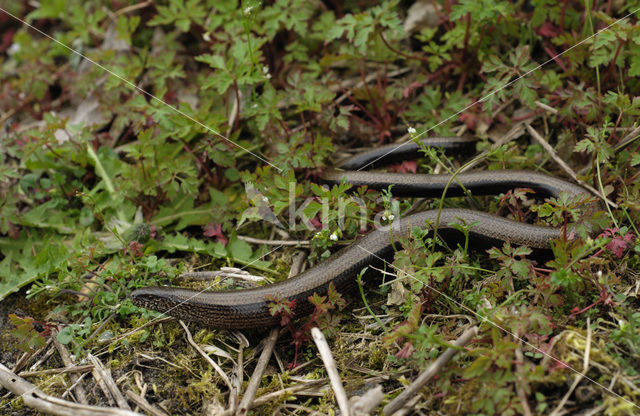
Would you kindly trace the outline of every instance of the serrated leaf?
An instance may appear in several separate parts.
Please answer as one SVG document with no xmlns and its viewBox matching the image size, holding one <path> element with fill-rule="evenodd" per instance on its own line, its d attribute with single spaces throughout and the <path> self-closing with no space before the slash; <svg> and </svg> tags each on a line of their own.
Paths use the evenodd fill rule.
<svg viewBox="0 0 640 416">
<path fill-rule="evenodd" d="M 251 257 L 253 253 L 251 246 L 246 242 L 242 240 L 236 238 L 232 238 L 227 246 L 227 249 L 231 257 L 238 260 L 248 261 Z"/>
</svg>

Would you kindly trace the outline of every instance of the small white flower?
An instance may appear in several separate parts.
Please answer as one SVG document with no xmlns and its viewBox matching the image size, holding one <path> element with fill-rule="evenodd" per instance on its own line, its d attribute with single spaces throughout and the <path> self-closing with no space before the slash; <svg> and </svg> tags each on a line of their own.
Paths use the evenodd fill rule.
<svg viewBox="0 0 640 416">
<path fill-rule="evenodd" d="M 247 15 L 252 11 L 253 7 L 254 6 L 249 6 L 244 9 L 244 14 Z"/>
<path fill-rule="evenodd" d="M 204 33 L 203 36 L 204 41 L 209 42 L 211 41 L 210 33 L 208 31 Z"/>
<path fill-rule="evenodd" d="M 262 69 L 264 74 L 268 74 L 269 72 L 269 67 L 265 65 Z"/>
<path fill-rule="evenodd" d="M 334 232 L 330 235 L 329 239 L 333 241 L 337 241 L 338 239 L 338 237 L 336 233 Z"/>
<path fill-rule="evenodd" d="M 389 214 L 387 217 L 390 222 L 394 220 L 394 216 L 393 214 Z"/>
<path fill-rule="evenodd" d="M 407 130 L 409 134 L 414 134 L 416 133 L 416 129 L 414 127 L 410 126 Z"/>
<path fill-rule="evenodd" d="M 267 197 L 263 195 L 262 198 L 263 201 L 265 202 L 269 202 L 268 198 Z"/>
<path fill-rule="evenodd" d="M 54 132 L 54 136 L 58 144 L 61 145 L 70 140 L 69 134 L 64 130 L 62 129 L 58 129 Z"/>
<path fill-rule="evenodd" d="M 265 76 L 266 79 L 271 79 L 272 77 L 273 76 L 269 73 L 268 72 Z"/>
<path fill-rule="evenodd" d="M 17 43 L 12 43 L 10 47 L 7 49 L 7 53 L 8 55 L 12 55 L 16 53 L 20 50 L 20 45 Z"/>
</svg>

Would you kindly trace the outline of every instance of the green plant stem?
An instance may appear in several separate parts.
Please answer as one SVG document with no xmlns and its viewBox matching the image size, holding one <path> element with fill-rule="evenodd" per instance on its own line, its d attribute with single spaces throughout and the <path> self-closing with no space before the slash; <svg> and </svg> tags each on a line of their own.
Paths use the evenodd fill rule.
<svg viewBox="0 0 640 416">
<path fill-rule="evenodd" d="M 597 175 L 599 190 L 602 196 L 606 197 L 602 181 L 602 177 L 600 169 L 600 166 L 599 155 L 596 155 L 596 165 Z M 609 215 L 616 228 L 620 228 L 614 216 L 608 203 L 605 202 L 604 206 L 605 205 Z"/>
<path fill-rule="evenodd" d="M 591 4 L 590 0 L 585 0 L 586 17 L 588 24 L 589 36 L 594 35 L 594 28 L 591 13 Z M 599 98 L 601 95 L 601 85 L 600 80 L 599 65 L 596 65 L 595 69 L 596 73 L 597 87 Z M 594 45 L 595 43 L 595 36 L 594 38 Z"/>
<path fill-rule="evenodd" d="M 362 280 L 362 276 L 368 268 L 366 266 L 357 276 L 357 282 L 360 294 L 366 309 L 380 326 L 387 335 L 388 331 L 386 327 L 378 317 L 372 310 L 367 302 L 363 287 Z"/>
</svg>

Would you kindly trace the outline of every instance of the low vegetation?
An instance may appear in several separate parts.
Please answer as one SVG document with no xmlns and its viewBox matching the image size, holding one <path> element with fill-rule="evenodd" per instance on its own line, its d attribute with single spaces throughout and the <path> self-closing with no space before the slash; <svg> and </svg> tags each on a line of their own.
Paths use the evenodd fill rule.
<svg viewBox="0 0 640 416">
<path fill-rule="evenodd" d="M 331 293 L 330 299 L 315 299 L 318 308 L 310 320 L 287 320 L 287 304 L 273 299 L 285 326 L 257 397 L 327 376 L 307 330 L 319 324 L 328 337 L 349 396 L 362 395 L 374 384 L 382 384 L 388 402 L 470 325 L 479 325 L 479 335 L 424 388 L 414 414 L 514 415 L 583 412 L 623 415 L 637 413 L 640 400 L 640 245 L 637 223 L 640 219 L 640 131 L 636 129 L 640 108 L 640 1 L 459 0 L 407 1 L 233 0 L 174 0 L 151 2 L 130 0 L 0 1 L 0 165 L 0 296 L 3 314 L 2 357 L 8 367 L 24 353 L 41 350 L 53 334 L 81 361 L 89 352 L 109 366 L 122 390 L 131 390 L 171 414 L 198 414 L 228 407 L 230 392 L 224 381 L 193 348 L 176 320 L 144 325 L 159 314 L 134 306 L 127 297 L 136 288 L 161 284 L 195 285 L 179 276 L 185 272 L 237 267 L 271 281 L 285 280 L 299 246 L 268 245 L 283 239 L 309 242 L 308 262 L 316 264 L 372 227 L 361 225 L 356 195 L 365 205 L 370 217 L 445 207 L 470 207 L 535 223 L 564 227 L 577 223 L 601 229 L 601 235 L 555 241 L 552 259 L 538 259 L 530 248 L 505 246 L 484 251 L 465 245 L 454 247 L 416 230 L 384 271 L 382 284 L 369 280 L 357 295 Z M 321 170 L 356 149 L 432 135 L 480 136 L 475 169 L 529 169 L 593 186 L 593 201 L 560 198 L 541 201 L 523 189 L 497 196 L 412 201 L 345 185 L 323 188 L 316 181 Z M 226 373 L 250 376 L 265 331 L 214 331 L 189 323 L 196 344 L 204 345 Z M 302 394 L 288 393 L 253 410 L 254 414 L 336 414 L 330 388 Z M 455 171 L 467 161 L 429 150 L 422 158 L 389 167 L 404 172 Z M 50 394 L 61 395 L 70 385 L 68 375 L 44 375 L 30 380 Z M 205 285 L 214 289 L 234 289 L 244 284 L 223 275 Z M 24 406 L 19 399 L 4 397 L 0 413 L 14 413 Z M 310 222 L 289 220 L 291 204 Z M 91 389 L 90 403 L 105 404 L 100 391 Z M 65 366 L 54 357 L 44 364 L 50 368 Z M 431 22 L 414 20 L 425 9 Z M 588 211 L 591 202 L 601 205 L 597 213 Z"/>
</svg>

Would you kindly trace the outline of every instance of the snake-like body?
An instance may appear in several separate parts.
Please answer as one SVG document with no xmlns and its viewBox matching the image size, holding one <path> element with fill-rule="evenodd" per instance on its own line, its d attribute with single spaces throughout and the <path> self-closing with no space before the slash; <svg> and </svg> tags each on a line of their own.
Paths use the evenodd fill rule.
<svg viewBox="0 0 640 416">
<path fill-rule="evenodd" d="M 395 221 L 390 225 L 377 228 L 308 270 L 286 281 L 251 289 L 212 292 L 169 287 L 149 287 L 136 290 L 130 295 L 134 304 L 181 319 L 200 323 L 210 327 L 223 329 L 260 328 L 278 325 L 279 319 L 269 312 L 269 299 L 295 300 L 294 315 L 298 317 L 311 313 L 314 307 L 307 299 L 313 294 L 326 295 L 331 282 L 341 294 L 356 289 L 355 276 L 366 266 L 380 267 L 393 256 L 396 240 L 406 238 L 414 227 L 437 227 L 438 236 L 447 241 L 461 241 L 463 237 L 453 223 L 475 224 L 470 228 L 469 239 L 475 247 L 501 246 L 506 241 L 516 246 L 525 245 L 534 249 L 549 250 L 551 240 L 563 237 L 559 228 L 532 225 L 473 210 L 444 208 L 416 213 Z M 356 171 L 363 166 L 407 159 L 418 152 L 419 146 L 413 142 L 399 147 L 392 145 L 357 154 L 339 165 L 345 171 L 329 170 L 322 175 L 323 183 L 334 184 L 344 181 L 355 186 L 366 185 L 371 189 L 383 190 L 391 187 L 393 196 L 414 197 L 440 197 L 448 183 L 446 196 L 463 196 L 465 188 L 475 195 L 502 193 L 514 188 L 532 188 L 537 196 L 558 197 L 562 191 L 574 196 L 588 193 L 582 187 L 541 173 L 526 171 L 481 171 L 458 174 L 453 182 L 450 175 L 409 174 Z M 477 140 L 464 138 L 436 138 L 423 139 L 425 146 L 440 147 L 451 153 L 463 153 L 474 145 Z"/>
</svg>

